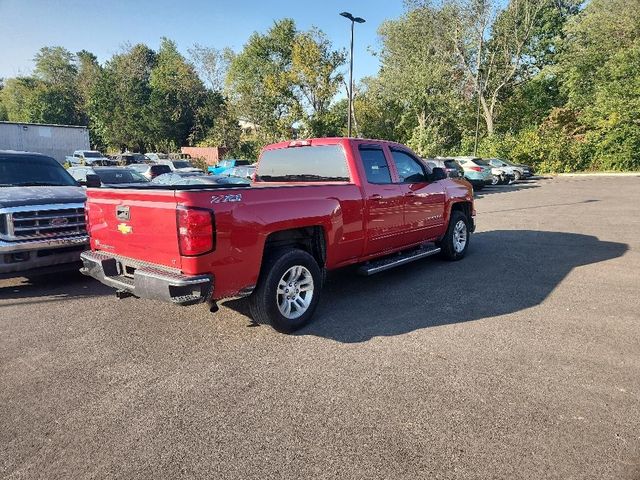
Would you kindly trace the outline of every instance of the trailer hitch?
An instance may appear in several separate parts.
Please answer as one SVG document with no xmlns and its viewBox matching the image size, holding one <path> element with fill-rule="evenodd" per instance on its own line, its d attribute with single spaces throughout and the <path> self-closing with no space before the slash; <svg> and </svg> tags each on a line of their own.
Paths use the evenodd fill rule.
<svg viewBox="0 0 640 480">
<path fill-rule="evenodd" d="M 118 290 L 116 290 L 115 294 L 117 299 L 122 299 L 130 297 L 134 297 L 136 296 L 132 293 L 126 290 L 122 289 Z"/>
</svg>

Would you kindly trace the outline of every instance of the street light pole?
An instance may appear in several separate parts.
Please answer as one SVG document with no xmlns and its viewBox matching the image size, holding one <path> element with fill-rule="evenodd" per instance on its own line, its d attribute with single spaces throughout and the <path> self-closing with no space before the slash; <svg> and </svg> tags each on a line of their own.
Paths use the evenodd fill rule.
<svg viewBox="0 0 640 480">
<path fill-rule="evenodd" d="M 343 12 L 339 14 L 351 21 L 351 28 L 350 51 L 350 68 L 348 92 L 349 99 L 348 104 L 348 137 L 351 137 L 352 131 L 352 120 L 353 108 L 352 104 L 353 100 L 353 57 L 354 35 L 354 23 L 363 23 L 366 21 L 360 17 L 354 17 L 351 13 L 347 12 Z"/>
</svg>

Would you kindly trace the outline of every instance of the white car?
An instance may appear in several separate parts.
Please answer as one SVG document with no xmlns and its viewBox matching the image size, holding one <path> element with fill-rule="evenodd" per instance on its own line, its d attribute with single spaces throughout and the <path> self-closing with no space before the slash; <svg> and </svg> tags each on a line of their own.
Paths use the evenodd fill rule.
<svg viewBox="0 0 640 480">
<path fill-rule="evenodd" d="M 165 159 L 159 158 L 157 161 L 158 164 L 163 165 L 168 165 L 172 171 L 177 172 L 193 173 L 197 173 L 204 174 L 202 170 L 195 167 L 187 160 L 177 159 Z"/>
<path fill-rule="evenodd" d="M 525 177 L 525 171 L 523 167 L 516 166 L 507 164 L 506 162 L 500 159 L 494 158 L 489 158 L 485 160 L 493 167 L 501 169 L 507 173 L 513 175 L 515 181 L 519 181 L 521 179 Z"/>
<path fill-rule="evenodd" d="M 72 156 L 67 156 L 66 161 L 73 165 L 105 166 L 111 165 L 115 165 L 116 162 L 104 156 L 101 152 L 97 151 L 85 150 L 75 150 Z"/>
</svg>

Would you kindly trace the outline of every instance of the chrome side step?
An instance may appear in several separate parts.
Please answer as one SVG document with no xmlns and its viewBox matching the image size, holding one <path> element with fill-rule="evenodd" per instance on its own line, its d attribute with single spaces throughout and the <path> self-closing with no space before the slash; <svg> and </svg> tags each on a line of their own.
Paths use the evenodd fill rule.
<svg viewBox="0 0 640 480">
<path fill-rule="evenodd" d="M 419 249 L 406 252 L 365 263 L 358 268 L 358 274 L 368 276 L 390 269 L 430 256 L 440 253 L 441 248 L 433 246 L 428 246 Z"/>
</svg>

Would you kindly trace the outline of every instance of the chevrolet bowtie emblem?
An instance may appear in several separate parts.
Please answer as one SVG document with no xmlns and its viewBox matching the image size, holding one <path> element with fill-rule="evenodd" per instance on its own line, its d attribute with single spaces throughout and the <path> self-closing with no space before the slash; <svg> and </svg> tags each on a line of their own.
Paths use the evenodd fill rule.
<svg viewBox="0 0 640 480">
<path fill-rule="evenodd" d="M 125 235 L 131 233 L 132 231 L 132 227 L 129 225 L 125 223 L 119 223 L 117 227 L 118 231 Z"/>
</svg>

